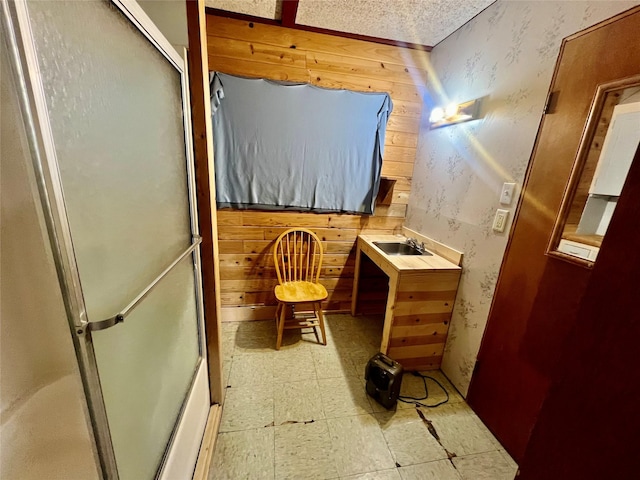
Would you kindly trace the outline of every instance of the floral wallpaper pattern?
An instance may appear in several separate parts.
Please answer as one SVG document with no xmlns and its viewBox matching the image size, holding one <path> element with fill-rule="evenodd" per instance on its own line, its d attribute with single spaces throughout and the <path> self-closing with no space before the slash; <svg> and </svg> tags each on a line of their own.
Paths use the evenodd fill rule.
<svg viewBox="0 0 640 480">
<path fill-rule="evenodd" d="M 462 393 L 466 395 L 488 316 L 514 210 L 534 143 L 560 45 L 563 38 L 631 7 L 640 2 L 614 1 L 498 1 L 437 45 L 430 55 L 434 76 L 431 81 L 419 140 L 406 225 L 410 228 L 464 252 L 462 276 L 443 362 L 442 369 Z M 480 120 L 434 130 L 428 130 L 426 117 L 431 107 L 454 101 L 465 101 L 483 97 L 482 116 Z M 492 222 L 497 208 L 508 208 L 510 213 L 505 233 L 493 233 Z M 499 196 L 503 182 L 516 182 L 516 195 L 508 207 L 499 205 Z"/>
</svg>

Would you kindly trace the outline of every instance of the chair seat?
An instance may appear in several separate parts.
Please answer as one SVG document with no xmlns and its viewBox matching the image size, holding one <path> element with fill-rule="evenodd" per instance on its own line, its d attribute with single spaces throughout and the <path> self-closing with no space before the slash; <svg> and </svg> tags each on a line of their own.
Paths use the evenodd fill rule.
<svg viewBox="0 0 640 480">
<path fill-rule="evenodd" d="M 320 301 L 326 299 L 328 295 L 327 291 L 323 285 L 305 281 L 296 281 L 292 282 L 287 282 L 276 286 L 274 292 L 276 297 L 279 302 L 290 303 L 299 303 Z"/>
</svg>

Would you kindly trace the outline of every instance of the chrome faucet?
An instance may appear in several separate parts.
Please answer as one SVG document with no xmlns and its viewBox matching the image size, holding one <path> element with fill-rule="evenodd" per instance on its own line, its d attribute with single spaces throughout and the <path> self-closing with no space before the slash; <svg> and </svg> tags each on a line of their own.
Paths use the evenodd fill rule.
<svg viewBox="0 0 640 480">
<path fill-rule="evenodd" d="M 422 253 L 424 252 L 425 248 L 424 242 L 421 242 L 419 245 L 417 239 L 409 237 L 407 240 L 407 244 Z"/>
</svg>

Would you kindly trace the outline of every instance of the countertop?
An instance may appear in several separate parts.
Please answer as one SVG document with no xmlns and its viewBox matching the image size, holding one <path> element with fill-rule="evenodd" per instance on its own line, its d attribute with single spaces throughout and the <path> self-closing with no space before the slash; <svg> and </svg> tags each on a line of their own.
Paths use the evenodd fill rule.
<svg viewBox="0 0 640 480">
<path fill-rule="evenodd" d="M 390 268 L 398 272 L 402 272 L 411 271 L 415 273 L 448 270 L 461 270 L 461 267 L 438 255 L 428 250 L 433 255 L 387 255 L 372 242 L 406 242 L 406 237 L 399 235 L 359 235 L 358 240 L 361 251 L 367 255 L 385 271 Z M 387 265 L 380 265 L 381 259 Z"/>
</svg>

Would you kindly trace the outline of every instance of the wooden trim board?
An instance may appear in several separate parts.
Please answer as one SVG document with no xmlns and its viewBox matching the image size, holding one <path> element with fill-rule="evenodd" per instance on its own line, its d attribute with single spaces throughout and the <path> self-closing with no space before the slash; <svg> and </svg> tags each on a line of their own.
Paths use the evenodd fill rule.
<svg viewBox="0 0 640 480">
<path fill-rule="evenodd" d="M 251 306 L 239 307 L 222 307 L 222 322 L 238 322 L 245 321 L 268 320 L 273 320 L 275 317 L 276 306 L 256 305 Z M 332 310 L 331 313 L 350 313 L 348 307 L 341 310 Z"/>
<path fill-rule="evenodd" d="M 212 201 L 215 197 L 215 185 L 210 103 L 209 99 L 208 62 L 206 39 L 206 19 L 204 11 L 204 0 L 186 2 L 189 45 L 188 56 L 190 73 L 189 79 L 193 144 L 194 154 L 196 190 L 198 209 L 198 222 L 202 239 L 201 250 L 204 314 L 211 403 L 220 403 L 223 397 L 220 325 L 220 277 L 219 270 L 217 211 Z"/>
<path fill-rule="evenodd" d="M 418 241 L 423 242 L 428 250 L 439 255 L 453 263 L 459 266 L 461 265 L 463 257 L 463 253 L 452 248 L 406 227 L 404 225 L 401 230 L 406 237 L 417 238 Z"/>
<path fill-rule="evenodd" d="M 207 480 L 214 451 L 222 413 L 222 409 L 221 405 L 216 404 L 211 406 L 209 413 L 201 446 L 192 480 Z"/>
</svg>

